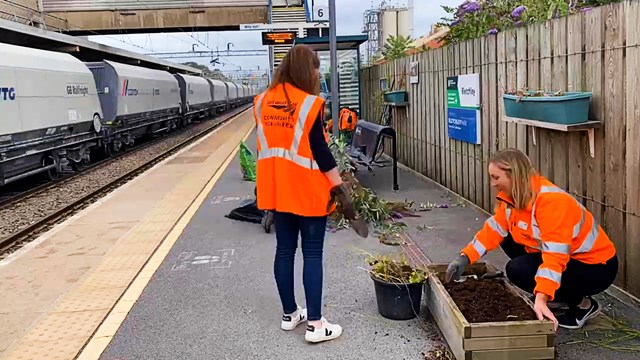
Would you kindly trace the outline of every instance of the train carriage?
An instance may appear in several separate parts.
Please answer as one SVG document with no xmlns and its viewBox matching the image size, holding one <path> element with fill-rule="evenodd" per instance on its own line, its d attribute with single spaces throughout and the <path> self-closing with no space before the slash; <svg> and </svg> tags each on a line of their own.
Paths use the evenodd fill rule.
<svg viewBox="0 0 640 360">
<path fill-rule="evenodd" d="M 103 124 L 107 125 L 105 137 L 106 145 L 109 151 L 119 151 L 122 145 L 132 145 L 137 138 L 150 134 L 162 132 L 168 132 L 176 128 L 180 119 L 181 105 L 180 89 L 178 80 L 168 72 L 159 70 L 151 69 L 104 60 L 100 62 L 87 63 L 87 67 L 91 70 L 94 76 L 104 115 Z"/>
<path fill-rule="evenodd" d="M 227 107 L 227 85 L 223 81 L 214 79 L 206 79 L 210 84 L 213 101 L 213 105 L 216 114 L 226 111 Z"/>
<path fill-rule="evenodd" d="M 96 141 L 101 128 L 101 120 L 102 113 L 96 87 L 91 73 L 83 63 L 69 54 L 40 50 L 0 43 L 0 125 L 0 186 L 28 176 L 46 172 L 53 178 L 67 166 L 89 161 L 89 149 Z"/>
<path fill-rule="evenodd" d="M 239 90 L 237 86 L 234 82 L 228 81 L 224 82 L 227 86 L 227 100 L 229 105 L 228 108 L 235 108 L 240 105 L 239 104 L 240 96 Z"/>
<path fill-rule="evenodd" d="M 174 77 L 178 80 L 180 88 L 181 102 L 182 112 L 184 119 L 187 123 L 194 118 L 199 118 L 208 116 L 212 106 L 213 100 L 210 82 L 205 78 L 196 76 L 181 74 L 174 74 Z"/>
</svg>

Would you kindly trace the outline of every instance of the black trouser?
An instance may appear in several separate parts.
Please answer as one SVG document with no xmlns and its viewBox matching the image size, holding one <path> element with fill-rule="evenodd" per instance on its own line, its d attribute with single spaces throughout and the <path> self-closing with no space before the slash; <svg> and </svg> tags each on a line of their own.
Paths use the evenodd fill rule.
<svg viewBox="0 0 640 360">
<path fill-rule="evenodd" d="M 566 302 L 568 306 L 573 307 L 578 306 L 585 296 L 595 295 L 604 291 L 614 282 L 618 269 L 618 259 L 616 254 L 604 264 L 587 264 L 571 258 L 562 274 L 560 289 L 555 292 L 554 302 Z M 516 243 L 510 233 L 501 244 L 502 249 L 511 260 L 506 264 L 506 275 L 512 283 L 527 292 L 533 293 L 536 284 L 535 275 L 542 262 L 542 253 L 527 253 L 524 246 Z"/>
</svg>

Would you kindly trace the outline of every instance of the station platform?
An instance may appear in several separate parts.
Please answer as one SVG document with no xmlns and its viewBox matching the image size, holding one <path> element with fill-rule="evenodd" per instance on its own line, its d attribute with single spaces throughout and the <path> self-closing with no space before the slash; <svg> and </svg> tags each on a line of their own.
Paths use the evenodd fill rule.
<svg viewBox="0 0 640 360">
<path fill-rule="evenodd" d="M 252 148 L 256 141 L 250 110 L 196 144 L 160 164 L 0 262 L 0 359 L 314 359 L 364 359 L 383 356 L 394 359 L 422 359 L 443 341 L 424 304 L 419 318 L 407 321 L 389 321 L 378 314 L 374 289 L 365 261 L 367 253 L 405 254 L 424 262 L 448 263 L 481 226 L 487 215 L 435 183 L 404 168 L 399 169 L 399 192 L 392 191 L 391 168 L 375 168 L 373 174 L 361 169 L 357 179 L 387 200 L 442 204 L 419 217 L 402 219 L 408 225 L 405 245 L 394 247 L 381 244 L 373 233 L 364 240 L 348 229 L 326 234 L 323 316 L 345 328 L 341 338 L 314 346 L 304 340 L 305 325 L 289 333 L 280 330 L 281 308 L 273 275 L 275 234 L 266 234 L 260 225 L 236 221 L 224 217 L 246 199 L 252 199 L 255 183 L 243 181 L 236 149 L 243 138 Z M 582 333 L 561 330 L 557 339 L 558 359 L 638 359 L 638 355 L 581 343 Z M 630 301 L 626 304 L 609 295 L 599 297 L 609 316 L 600 316 L 588 330 L 592 336 L 610 323 L 606 319 L 624 314 L 638 325 L 640 311 Z M 297 301 L 304 306 L 302 279 L 302 255 L 299 248 L 296 258 Z M 484 259 L 503 269 L 507 259 L 496 250 Z"/>
</svg>

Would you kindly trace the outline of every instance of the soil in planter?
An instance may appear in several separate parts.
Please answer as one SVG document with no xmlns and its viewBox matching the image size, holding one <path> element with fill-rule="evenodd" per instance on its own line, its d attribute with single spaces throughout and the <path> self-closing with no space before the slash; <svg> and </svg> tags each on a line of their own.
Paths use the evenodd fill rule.
<svg viewBox="0 0 640 360">
<path fill-rule="evenodd" d="M 481 279 L 479 280 L 470 279 L 461 283 L 452 282 L 444 285 L 449 294 L 452 298 L 469 323 L 496 322 L 533 320 L 537 320 L 537 317 L 530 306 L 521 298 L 511 293 L 500 280 L 490 279 Z"/>
</svg>

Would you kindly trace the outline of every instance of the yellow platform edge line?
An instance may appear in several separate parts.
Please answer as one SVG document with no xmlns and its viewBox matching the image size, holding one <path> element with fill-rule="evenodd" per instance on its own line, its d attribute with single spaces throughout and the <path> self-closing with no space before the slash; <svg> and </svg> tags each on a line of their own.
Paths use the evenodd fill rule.
<svg viewBox="0 0 640 360">
<path fill-rule="evenodd" d="M 236 146 L 198 195 L 165 238 L 146 264 L 104 320 L 76 358 L 78 360 L 98 360 L 113 338 L 145 287 L 147 286 L 152 276 L 162 263 L 169 252 L 206 198 L 222 176 L 239 150 L 239 146 Z M 242 139 L 244 143 L 256 127 L 254 122 Z M 243 112 L 238 117 L 247 113 Z"/>
</svg>

